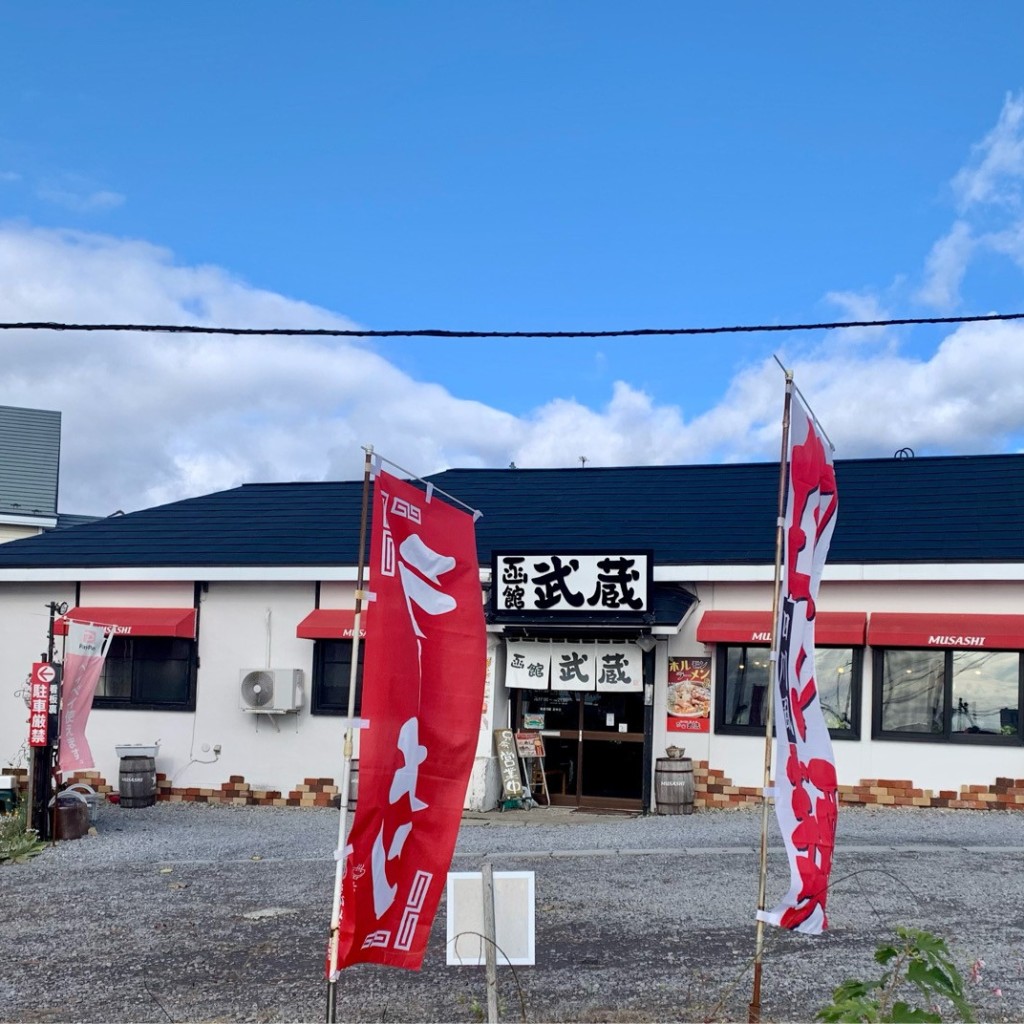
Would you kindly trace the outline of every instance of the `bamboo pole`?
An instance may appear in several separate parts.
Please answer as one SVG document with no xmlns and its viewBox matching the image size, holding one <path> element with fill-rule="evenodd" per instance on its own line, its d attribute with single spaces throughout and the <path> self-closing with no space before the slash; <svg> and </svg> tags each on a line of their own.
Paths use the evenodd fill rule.
<svg viewBox="0 0 1024 1024">
<path fill-rule="evenodd" d="M 496 951 L 496 925 L 494 899 L 494 885 L 492 864 L 489 859 L 484 862 L 482 869 L 484 941 L 487 1018 L 488 1024 L 498 1024 L 499 1014 L 497 994 Z"/>
<path fill-rule="evenodd" d="M 778 495 L 778 506 L 772 611 L 772 636 L 770 662 L 770 674 L 772 689 L 766 716 L 764 757 L 757 916 L 752 996 L 748 1009 L 749 1024 L 756 1024 L 760 1021 L 762 968 L 764 939 L 764 923 L 760 914 L 765 910 L 767 865 L 769 790 L 772 765 L 772 733 L 774 717 L 775 688 L 778 684 L 777 678 L 778 632 L 776 628 L 780 595 L 783 546 L 783 532 L 788 474 L 788 452 L 793 374 L 787 370 L 782 427 L 782 438 Z"/>
<path fill-rule="evenodd" d="M 327 1024 L 336 1024 L 337 982 L 338 972 L 335 967 L 338 951 L 341 914 L 341 898 L 345 865 L 348 807 L 351 784 L 351 764 L 353 751 L 355 706 L 358 671 L 362 602 L 364 598 L 365 552 L 371 471 L 373 459 L 373 447 L 365 447 L 364 471 L 353 632 L 353 645 L 350 673 L 347 726 L 344 734 L 339 816 L 338 845 L 335 853 L 336 863 L 328 957 Z"/>
</svg>

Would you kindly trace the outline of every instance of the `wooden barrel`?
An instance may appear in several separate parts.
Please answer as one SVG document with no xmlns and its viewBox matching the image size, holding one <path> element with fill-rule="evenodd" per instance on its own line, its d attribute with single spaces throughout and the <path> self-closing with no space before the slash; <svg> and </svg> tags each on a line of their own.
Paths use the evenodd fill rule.
<svg viewBox="0 0 1024 1024">
<path fill-rule="evenodd" d="M 694 798 L 695 788 L 692 762 L 691 758 L 660 758 L 656 760 L 655 781 L 655 793 L 657 813 L 665 815 L 672 814 L 692 814 L 694 809 Z"/>
<path fill-rule="evenodd" d="M 157 791 L 156 782 L 155 759 L 152 757 L 128 756 L 121 758 L 119 776 L 119 803 L 121 807 L 132 808 L 148 807 L 155 804 Z"/>
</svg>

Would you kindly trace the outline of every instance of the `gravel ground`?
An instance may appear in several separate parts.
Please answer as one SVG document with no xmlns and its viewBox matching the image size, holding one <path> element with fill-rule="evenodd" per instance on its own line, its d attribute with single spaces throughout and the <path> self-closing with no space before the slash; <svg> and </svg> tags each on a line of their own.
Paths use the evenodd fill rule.
<svg viewBox="0 0 1024 1024">
<path fill-rule="evenodd" d="M 0 923 L 0 1019 L 7 1021 L 323 1021 L 326 989 L 322 971 L 329 917 L 338 819 L 336 811 L 162 804 L 141 810 L 101 805 L 92 836 L 57 844 L 26 864 L 0 866 L 5 912 Z M 700 812 L 691 816 L 590 815 L 541 808 L 466 816 L 452 870 L 477 870 L 488 856 L 497 870 L 535 871 L 537 965 L 499 969 L 501 1020 L 614 1022 L 746 1020 L 751 986 L 760 814 L 749 810 Z M 767 928 L 761 1008 L 763 1021 L 808 1021 L 844 977 L 876 977 L 872 953 L 897 924 L 928 928 L 947 939 L 965 976 L 976 959 L 986 964 L 968 993 L 981 1021 L 1024 1021 L 1024 813 L 842 808 L 830 906 L 830 931 L 815 939 Z M 362 964 L 343 973 L 338 992 L 338 1020 L 355 1022 L 481 1021 L 486 1003 L 482 968 L 445 966 L 445 909 L 442 901 L 422 972 L 407 972 Z M 772 822 L 768 899 L 777 899 L 787 887 L 788 869 Z"/>
</svg>

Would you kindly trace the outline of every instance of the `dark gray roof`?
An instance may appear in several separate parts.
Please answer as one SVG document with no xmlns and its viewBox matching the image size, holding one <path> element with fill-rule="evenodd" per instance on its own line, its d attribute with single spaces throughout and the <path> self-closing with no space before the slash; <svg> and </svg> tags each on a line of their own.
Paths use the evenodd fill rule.
<svg viewBox="0 0 1024 1024">
<path fill-rule="evenodd" d="M 652 548 L 658 564 L 760 564 L 773 562 L 779 483 L 778 463 L 551 470 L 451 470 L 431 478 L 436 485 L 486 513 L 477 527 L 481 550 L 535 546 L 540 538 L 550 548 Z M 1024 561 L 1024 455 L 836 460 L 840 508 L 829 558 L 831 563 Z"/>
<path fill-rule="evenodd" d="M 778 464 L 754 464 L 568 469 L 454 469 L 430 477 L 434 485 L 485 513 L 477 526 L 481 564 L 489 564 L 492 549 L 578 550 L 652 549 L 656 564 L 763 564 L 773 562 L 778 488 Z M 0 567 L 318 566 L 356 564 L 363 483 L 357 482 L 253 484 L 0 545 Z M 1024 454 L 837 461 L 840 512 L 829 561 L 833 563 L 936 562 L 1024 562 Z"/>
<path fill-rule="evenodd" d="M 59 412 L 0 406 L 0 513 L 27 516 L 52 516 L 56 514 L 57 505 L 61 428 L 61 416 Z"/>
</svg>

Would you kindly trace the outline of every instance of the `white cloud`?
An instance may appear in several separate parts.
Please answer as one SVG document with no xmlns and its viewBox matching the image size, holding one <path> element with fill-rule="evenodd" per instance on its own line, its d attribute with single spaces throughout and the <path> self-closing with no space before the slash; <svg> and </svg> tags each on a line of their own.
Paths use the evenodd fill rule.
<svg viewBox="0 0 1024 1024">
<path fill-rule="evenodd" d="M 1021 199 L 1021 181 L 1024 176 L 1024 93 L 1007 95 L 996 125 L 973 150 L 971 160 L 955 176 L 953 186 L 962 210 L 976 205 L 993 203 L 1018 207 Z"/>
<path fill-rule="evenodd" d="M 1024 269 L 1024 220 L 1020 220 L 1003 230 L 990 233 L 986 238 L 986 242 L 992 251 L 1009 257 L 1022 269 Z"/>
<path fill-rule="evenodd" d="M 1024 266 L 1024 220 L 1021 216 L 1024 196 L 1024 93 L 1007 95 L 995 126 L 973 150 L 970 159 L 953 177 L 952 186 L 961 214 L 947 233 L 936 241 L 925 262 L 924 279 L 915 296 L 918 301 L 944 312 L 951 310 L 959 304 L 961 286 L 972 262 L 980 255 L 988 253 L 1007 256 Z"/>
<path fill-rule="evenodd" d="M 453 454 L 490 464 L 514 446 L 517 424 L 511 415 L 453 397 L 437 385 L 414 382 L 358 340 L 251 336 L 217 336 L 106 332 L 68 333 L 0 331 L 4 355 L 0 404 L 53 408 L 63 412 L 61 509 L 93 514 L 132 509 L 249 481 L 357 476 L 362 462 L 360 445 L 372 443 L 405 465 L 442 468 Z M 325 310 L 250 287 L 218 268 L 177 266 L 167 251 L 146 243 L 83 233 L 0 226 L 0 322 L 148 323 L 351 329 L 352 323 Z"/>
<path fill-rule="evenodd" d="M 942 310 L 949 310 L 955 307 L 959 299 L 960 286 L 977 244 L 970 226 L 962 220 L 957 220 L 949 232 L 935 243 L 927 258 L 925 268 L 926 278 L 917 295 L 919 301 Z"/>
<path fill-rule="evenodd" d="M 59 182 L 46 182 L 37 186 L 36 193 L 39 198 L 77 213 L 97 213 L 116 208 L 124 204 L 125 196 L 110 190 L 93 188 L 86 182 L 71 176 Z"/>
<path fill-rule="evenodd" d="M 686 429 L 680 411 L 674 407 L 655 407 L 647 395 L 622 382 L 615 382 L 612 400 L 603 410 L 593 411 L 574 401 L 561 399 L 547 404 L 525 420 L 520 427 L 520 439 L 512 451 L 512 458 L 520 468 L 543 466 L 579 466 L 582 457 L 589 466 L 604 466 L 665 462 L 665 453 L 678 451 Z"/>
<path fill-rule="evenodd" d="M 867 291 L 831 291 L 825 297 L 825 301 L 839 309 L 843 320 L 861 322 L 875 322 L 889 319 L 891 314 L 878 295 Z M 883 327 L 859 327 L 842 329 L 834 334 L 835 343 L 845 348 L 869 344 L 877 347 L 890 339 L 887 329 Z"/>
<path fill-rule="evenodd" d="M 859 321 L 873 321 L 887 319 L 888 315 L 886 310 L 882 305 L 878 296 L 870 292 L 840 291 L 830 291 L 826 296 L 826 300 L 841 310 L 848 319 Z"/>
<path fill-rule="evenodd" d="M 1024 430 L 1024 325 L 995 322 L 964 325 L 949 335 L 928 359 L 900 356 L 890 346 L 876 353 L 841 349 L 828 340 L 816 349 L 781 359 L 821 419 L 841 458 L 888 456 L 906 445 L 921 454 L 958 454 L 1008 450 Z M 687 422 L 677 407 L 654 406 L 648 398 L 619 381 L 610 405 L 596 412 L 566 401 L 550 402 L 525 424 L 524 439 L 513 453 L 517 466 L 575 466 L 585 454 L 590 466 L 772 460 L 779 456 L 784 375 L 773 359 L 739 372 L 715 408 Z"/>
<path fill-rule="evenodd" d="M 1012 438 L 1024 429 L 1024 327 L 1015 322 L 965 323 L 947 336 L 927 359 L 888 354 L 875 360 L 830 360 L 826 354 L 795 366 L 796 378 L 815 405 L 842 457 L 882 455 L 908 445 L 920 453 L 969 453 L 1006 450 Z"/>
</svg>

